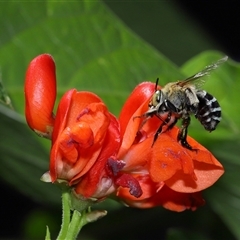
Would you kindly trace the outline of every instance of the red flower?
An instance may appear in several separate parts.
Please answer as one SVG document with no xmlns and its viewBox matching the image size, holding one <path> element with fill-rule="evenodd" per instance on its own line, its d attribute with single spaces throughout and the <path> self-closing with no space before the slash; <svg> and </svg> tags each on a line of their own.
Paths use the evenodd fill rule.
<svg viewBox="0 0 240 240">
<path fill-rule="evenodd" d="M 50 160 L 50 176 L 51 182 L 61 181 L 62 180 L 67 181 L 69 185 L 74 187 L 75 193 L 87 198 L 94 197 L 98 199 L 106 196 L 110 192 L 114 190 L 113 182 L 106 170 L 106 163 L 109 158 L 115 157 L 120 146 L 120 136 L 118 120 L 110 113 L 105 105 L 99 97 L 92 93 L 83 91 L 79 92 L 74 89 L 67 91 L 61 99 L 55 116 L 52 114 L 55 101 L 56 93 L 55 65 L 51 56 L 47 54 L 43 54 L 32 60 L 27 70 L 25 86 L 26 112 L 26 117 L 29 127 L 41 135 L 50 138 L 52 141 Z"/>
<path fill-rule="evenodd" d="M 45 181 L 48 176 L 51 182 L 57 182 L 66 181 L 80 197 L 101 199 L 114 192 L 122 200 L 131 206 L 142 208 L 147 208 L 160 205 L 166 208 L 176 211 L 182 211 L 186 209 L 195 209 L 205 203 L 200 192 L 213 184 L 224 172 L 223 167 L 211 153 L 189 136 L 187 142 L 199 151 L 192 151 L 183 147 L 176 141 L 178 130 L 177 126 L 169 131 L 161 133 L 153 146 L 153 137 L 161 123 L 157 117 L 149 118 L 141 129 L 143 119 L 134 117 L 140 116 L 147 111 L 149 101 L 154 91 L 155 84 L 149 83 L 143 83 L 137 86 L 126 102 L 120 114 L 119 121 L 112 115 L 99 97 L 92 93 L 73 89 L 66 92 L 61 99 L 55 117 L 53 111 L 56 95 L 56 88 L 55 65 L 51 56 L 46 53 L 35 58 L 30 64 L 27 71 L 25 86 L 26 110 L 26 118 L 29 126 L 40 135 L 51 139 L 52 143 L 50 158 L 50 172 L 44 175 Z"/>
<path fill-rule="evenodd" d="M 188 143 L 199 151 L 192 151 L 183 147 L 177 141 L 178 128 L 176 127 L 169 131 L 160 134 L 152 148 L 153 137 L 160 125 L 160 120 L 156 117 L 149 119 L 142 128 L 140 132 L 138 131 L 141 126 L 143 119 L 133 117 L 140 116 L 147 111 L 150 98 L 154 92 L 155 84 L 146 82 L 137 86 L 126 102 L 121 112 L 119 119 L 121 127 L 121 131 L 122 143 L 118 154 L 117 159 L 121 159 L 122 167 L 117 172 L 117 176 L 131 176 L 135 181 L 131 180 L 131 184 L 126 185 L 120 181 L 117 196 L 124 200 L 128 205 L 143 208 L 147 208 L 161 205 L 168 209 L 176 211 L 182 211 L 186 209 L 195 209 L 199 206 L 203 205 L 204 201 L 201 197 L 200 191 L 210 187 L 223 174 L 224 170 L 222 166 L 212 154 L 205 148 L 189 136 Z M 132 191 L 137 189 L 137 194 Z"/>
</svg>

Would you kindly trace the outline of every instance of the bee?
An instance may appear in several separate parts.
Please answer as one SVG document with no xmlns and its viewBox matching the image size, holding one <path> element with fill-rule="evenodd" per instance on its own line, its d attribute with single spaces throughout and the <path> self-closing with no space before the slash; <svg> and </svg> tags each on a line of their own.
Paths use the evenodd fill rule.
<svg viewBox="0 0 240 240">
<path fill-rule="evenodd" d="M 182 124 L 177 137 L 178 142 L 184 147 L 191 150 L 194 150 L 187 141 L 187 134 L 190 123 L 190 115 L 194 115 L 208 132 L 214 131 L 221 119 L 221 108 L 216 98 L 204 90 L 200 89 L 200 87 L 204 82 L 203 77 L 207 76 L 221 64 L 225 62 L 228 58 L 227 56 L 224 57 L 211 65 L 207 66 L 201 71 L 182 81 L 172 82 L 165 85 L 162 89 L 158 89 L 158 78 L 156 84 L 155 91 L 149 103 L 149 110 L 142 115 L 137 117 L 144 117 L 145 119 L 142 125 L 150 118 L 154 116 L 158 117 L 162 122 L 154 136 L 152 147 L 153 146 L 158 137 L 159 134 L 163 132 L 163 127 L 166 126 L 165 131 L 170 130 L 176 124 L 179 119 L 182 119 Z"/>
</svg>

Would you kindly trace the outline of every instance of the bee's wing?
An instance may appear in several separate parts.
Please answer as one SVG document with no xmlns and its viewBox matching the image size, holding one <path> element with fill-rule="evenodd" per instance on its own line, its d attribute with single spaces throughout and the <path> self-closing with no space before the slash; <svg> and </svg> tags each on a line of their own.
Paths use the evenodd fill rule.
<svg viewBox="0 0 240 240">
<path fill-rule="evenodd" d="M 202 78 L 205 76 L 209 76 L 211 72 L 212 71 L 218 68 L 219 66 L 220 65 L 226 61 L 227 61 L 228 57 L 229 56 L 226 56 L 216 62 L 212 64 L 207 66 L 201 71 L 186 79 L 182 81 L 178 81 L 180 82 L 176 83 L 182 87 L 185 86 L 189 84 L 193 84 L 197 87 L 199 87 L 206 81 Z"/>
</svg>

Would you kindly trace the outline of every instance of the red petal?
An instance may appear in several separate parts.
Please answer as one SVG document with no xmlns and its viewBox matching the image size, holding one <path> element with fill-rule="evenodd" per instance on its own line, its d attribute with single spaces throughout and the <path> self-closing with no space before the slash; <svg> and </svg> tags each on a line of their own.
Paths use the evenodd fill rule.
<svg viewBox="0 0 240 240">
<path fill-rule="evenodd" d="M 153 196 L 162 188 L 164 184 L 163 182 L 159 183 L 156 183 L 152 181 L 148 174 L 144 175 L 145 174 L 131 174 L 138 182 L 142 190 L 142 194 L 141 196 L 137 198 L 131 194 L 129 193 L 129 189 L 121 187 L 117 190 L 117 196 L 123 199 L 127 202 L 130 201 L 134 201 L 138 202 L 143 200 L 148 199 Z"/>
<path fill-rule="evenodd" d="M 127 152 L 134 143 L 137 138 L 137 133 L 138 135 L 141 124 L 144 119 L 144 118 L 139 117 L 145 112 L 146 112 L 149 100 L 148 98 L 141 106 L 137 108 L 137 109 L 133 114 L 129 120 L 129 121 L 125 129 L 125 131 L 122 137 L 122 143 L 118 156 L 120 159 L 124 157 L 127 153 Z M 122 123 L 120 119 L 121 129 L 122 131 Z M 150 118 L 149 122 L 151 120 Z"/>
<path fill-rule="evenodd" d="M 165 184 L 175 191 L 188 193 L 197 192 L 205 189 L 209 187 L 215 183 L 220 177 L 224 172 L 223 168 L 216 166 L 208 164 L 205 164 L 194 161 L 194 171 L 196 175 L 197 179 L 198 180 L 193 180 L 193 178 L 192 177 L 188 175 L 183 173 L 182 171 L 178 171 L 173 177 L 166 181 L 165 180 Z"/>
<path fill-rule="evenodd" d="M 66 124 L 69 126 L 73 124 L 80 118 L 82 117 L 80 116 L 88 113 L 85 111 L 88 111 L 86 107 L 90 104 L 93 103 L 99 103 L 103 101 L 96 95 L 90 92 L 84 91 L 80 91 L 73 95 L 72 100 L 71 110 L 69 113 L 68 120 Z"/>
<path fill-rule="evenodd" d="M 143 82 L 136 87 L 127 100 L 124 106 L 121 111 L 119 119 L 121 127 L 121 135 L 123 138 L 121 147 L 118 156 L 119 158 L 123 158 L 125 154 L 126 154 L 128 150 L 137 139 L 136 137 L 138 132 L 141 127 L 141 125 L 145 118 L 142 116 L 148 109 L 149 101 L 155 90 L 155 84 L 148 82 Z M 155 117 L 147 120 L 145 124 L 142 129 L 144 134 L 150 135 L 155 133 L 160 123 L 159 119 Z"/>
<path fill-rule="evenodd" d="M 71 105 L 71 103 L 72 95 L 76 93 L 76 89 L 72 89 L 65 93 L 63 97 L 61 98 L 57 111 L 56 116 L 55 123 L 52 135 L 52 146 L 50 158 L 50 173 L 52 181 L 52 182 L 56 182 L 58 172 L 61 172 L 62 167 L 63 169 L 63 164 L 61 160 L 62 157 L 59 152 L 59 142 L 55 142 L 58 137 L 63 131 L 64 130 L 67 119 L 68 112 Z"/>
<path fill-rule="evenodd" d="M 80 194 L 87 198 L 93 196 L 94 193 L 95 195 L 97 190 L 102 188 L 101 183 L 101 179 L 104 177 L 108 178 L 107 174 L 108 175 L 105 171 L 106 166 L 108 159 L 112 157 L 113 156 L 115 156 L 120 146 L 120 132 L 118 120 L 112 115 L 110 113 L 110 123 L 102 148 L 101 152 L 97 160 L 93 166 L 92 167 L 82 179 L 80 183 L 76 186 L 76 190 L 75 188 L 76 193 Z M 108 190 L 107 188 L 106 191 Z"/>
<path fill-rule="evenodd" d="M 82 149 L 79 149 L 80 156 L 79 156 L 78 160 L 70 172 L 75 172 L 74 177 L 71 181 L 74 181 L 82 176 L 90 170 L 94 163 L 98 160 L 99 156 L 100 153 L 103 148 L 103 146 L 110 122 L 109 116 L 108 113 L 106 106 L 102 103 L 93 103 L 88 105 L 88 112 L 87 114 L 82 116 L 79 120 L 79 122 L 83 122 L 87 123 L 92 130 L 94 135 L 94 141 L 93 145 L 86 149 L 80 148 Z"/>
<path fill-rule="evenodd" d="M 79 156 L 78 149 L 79 148 L 88 148 L 92 145 L 94 144 L 94 139 L 92 130 L 88 124 L 83 122 L 79 122 L 81 123 L 75 124 L 72 128 L 68 127 L 63 131 L 58 140 L 60 145 L 59 145 L 62 152 L 62 156 L 66 162 L 70 164 L 74 164 L 77 160 Z"/>
<path fill-rule="evenodd" d="M 181 212 L 185 210 L 195 210 L 199 207 L 204 205 L 205 203 L 204 199 L 202 197 L 200 192 L 192 193 L 182 193 L 176 192 L 170 189 L 166 186 L 165 185 L 157 195 L 155 201 L 159 202 L 165 208 L 174 211 Z"/>
<path fill-rule="evenodd" d="M 81 117 L 80 114 L 85 114 L 87 113 L 83 111 L 86 110 L 86 106 L 92 103 L 102 102 L 101 101 L 101 99 L 96 95 L 90 92 L 86 92 L 84 91 L 78 92 L 74 89 L 71 89 L 65 93 L 61 99 L 57 110 L 56 117 L 53 134 L 53 142 L 55 142 L 55 140 L 59 134 L 63 131 L 66 126 L 71 126 L 75 124 L 78 120 L 79 117 Z"/>
<path fill-rule="evenodd" d="M 129 171 L 134 172 L 139 171 L 147 167 L 147 165 L 151 158 L 152 150 L 151 146 L 152 144 L 152 138 L 147 138 L 146 140 L 140 143 L 132 145 L 130 149 L 128 150 L 126 155 L 123 157 L 124 161 L 126 164 L 124 168 L 124 171 Z M 122 159 L 119 155 L 117 158 L 120 159 Z"/>
<path fill-rule="evenodd" d="M 169 179 L 174 175 L 175 175 L 177 171 L 182 170 L 182 173 L 186 174 L 194 181 L 195 179 L 193 162 L 188 153 L 188 150 L 184 148 L 173 138 L 169 137 L 167 133 L 162 133 L 158 138 L 153 147 L 151 159 L 149 162 L 149 171 L 152 178 L 155 182 L 165 181 Z"/>
<path fill-rule="evenodd" d="M 53 131 L 52 138 L 52 144 L 54 144 L 57 138 L 62 132 L 66 126 L 66 123 L 68 119 L 68 116 L 72 101 L 73 96 L 78 92 L 74 89 L 71 89 L 64 94 L 59 103 L 56 115 L 56 117 Z"/>
<path fill-rule="evenodd" d="M 122 187 L 123 188 L 127 188 L 130 194 L 136 198 L 142 197 L 141 196 L 143 192 L 139 183 L 137 179 L 135 179 L 132 175 L 128 174 L 124 173 L 126 174 L 122 174 L 118 179 L 117 177 L 116 183 L 117 185 Z"/>
<path fill-rule="evenodd" d="M 54 119 L 52 113 L 56 96 L 56 85 L 55 64 L 53 59 L 50 55 L 46 54 L 42 54 L 32 60 L 28 68 L 26 73 L 25 86 L 25 113 L 27 122 L 30 127 L 38 132 L 43 135 L 49 134 L 49 128 L 53 127 Z"/>
<path fill-rule="evenodd" d="M 121 111 L 119 119 L 121 127 L 121 135 L 123 135 L 130 120 L 131 122 L 136 110 L 147 100 L 151 97 L 154 92 L 155 86 L 156 85 L 150 82 L 143 82 L 136 87 L 128 98 L 123 107 Z"/>
<path fill-rule="evenodd" d="M 190 209 L 191 210 L 195 210 L 199 207 L 205 204 L 204 200 L 201 196 L 201 192 L 191 193 L 182 193 L 176 192 L 165 186 L 159 188 L 159 191 L 158 191 L 149 198 L 143 199 L 138 200 L 138 199 L 131 200 L 125 198 L 124 201 L 125 202 L 130 206 L 140 208 L 150 208 L 158 206 L 162 206 L 167 209 L 170 210 L 178 212 L 182 212 L 182 211 Z"/>
<path fill-rule="evenodd" d="M 192 151 L 182 147 L 182 152 L 184 151 L 193 161 L 194 173 L 196 177 L 195 180 L 193 176 L 185 174 L 187 172 L 179 171 L 171 178 L 164 182 L 170 187 L 170 188 L 178 192 L 184 192 L 188 193 L 201 191 L 209 187 L 215 183 L 221 176 L 224 172 L 224 168 L 212 154 L 211 152 L 210 152 L 200 144 L 192 138 L 188 136 L 187 140 L 190 145 L 198 151 Z M 177 131 L 175 130 L 173 131 L 169 131 L 169 136 L 170 134 L 172 138 L 176 139 L 177 135 Z"/>
<path fill-rule="evenodd" d="M 89 170 L 96 160 L 101 150 L 103 141 L 106 134 L 106 130 L 109 124 L 108 119 L 109 115 L 105 106 L 101 101 L 101 99 L 94 94 L 87 92 L 78 92 L 73 89 L 64 94 L 59 104 L 56 116 L 52 140 L 53 146 L 51 153 L 50 173 L 53 181 L 60 177 L 73 181 L 85 174 Z M 77 151 L 75 145 L 69 146 L 69 149 L 62 150 L 63 145 L 59 145 L 64 137 L 60 136 L 64 131 L 68 131 L 67 127 L 71 131 L 79 127 L 75 126 L 82 123 L 88 126 L 84 131 L 86 132 L 85 136 L 90 136 L 89 127 L 93 131 L 94 139 L 93 144 L 86 149 L 80 144 Z M 73 158 L 70 162 L 68 158 L 64 158 L 64 154 L 75 156 L 78 156 L 78 159 Z M 72 141 L 77 138 L 73 136 L 73 132 L 69 134 L 69 141 Z M 88 144 L 91 139 L 85 139 Z M 85 140 L 81 139 L 81 144 Z"/>
<path fill-rule="evenodd" d="M 170 189 L 166 186 L 164 186 L 152 200 L 157 204 L 162 205 L 163 207 L 173 211 L 181 212 L 189 209 L 194 211 L 195 210 L 199 207 L 205 204 L 205 200 L 201 197 L 201 193 L 200 192 L 192 193 L 182 193 L 176 192 Z"/>
</svg>

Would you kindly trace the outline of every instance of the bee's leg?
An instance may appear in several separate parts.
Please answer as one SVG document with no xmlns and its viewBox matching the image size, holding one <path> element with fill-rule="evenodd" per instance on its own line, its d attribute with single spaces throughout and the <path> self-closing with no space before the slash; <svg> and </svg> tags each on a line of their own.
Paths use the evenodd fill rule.
<svg viewBox="0 0 240 240">
<path fill-rule="evenodd" d="M 163 126 L 168 124 L 171 119 L 172 114 L 170 113 L 172 112 L 168 112 L 168 116 L 167 116 L 166 120 L 163 120 L 158 116 L 163 122 L 162 123 L 158 129 L 154 136 L 153 142 L 151 147 L 153 147 L 153 146 L 156 141 L 158 137 L 158 136 L 162 131 Z"/>
<path fill-rule="evenodd" d="M 144 118 L 144 119 L 141 124 L 139 128 L 139 131 L 141 129 L 148 120 L 154 116 L 155 112 L 156 111 L 151 111 L 153 112 L 147 112 L 139 116 L 134 116 L 133 118 L 133 122 L 135 118 Z"/>
<path fill-rule="evenodd" d="M 157 139 L 159 134 L 162 132 L 162 129 L 165 124 L 165 122 L 163 122 L 158 129 L 154 136 L 153 142 L 151 146 L 152 148 Z"/>
<path fill-rule="evenodd" d="M 171 130 L 176 124 L 178 120 L 176 117 L 172 117 L 173 120 L 169 125 L 167 129 L 167 130 Z"/>
<path fill-rule="evenodd" d="M 180 140 L 181 145 L 186 148 L 190 150 L 196 150 L 194 149 L 193 149 L 187 141 L 187 135 L 188 127 L 190 123 L 190 116 L 188 115 L 186 116 L 184 116 L 182 122 L 182 127 L 179 132 L 177 138 L 179 142 Z"/>
</svg>

